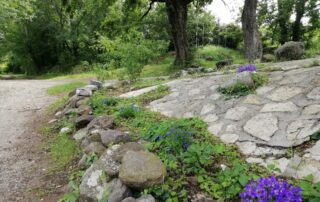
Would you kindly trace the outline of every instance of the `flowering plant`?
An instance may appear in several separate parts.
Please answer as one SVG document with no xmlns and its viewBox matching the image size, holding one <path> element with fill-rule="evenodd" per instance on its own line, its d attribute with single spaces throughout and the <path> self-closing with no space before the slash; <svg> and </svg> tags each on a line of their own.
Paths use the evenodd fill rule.
<svg viewBox="0 0 320 202">
<path fill-rule="evenodd" d="M 251 72 L 255 73 L 257 70 L 257 69 L 256 65 L 252 64 L 248 64 L 246 65 L 240 66 L 237 71 L 238 74 L 242 72 L 248 71 Z"/>
<path fill-rule="evenodd" d="M 302 202 L 302 190 L 300 187 L 296 187 L 286 181 L 282 179 L 278 179 L 274 176 L 266 178 L 261 178 L 256 181 L 251 181 L 245 186 L 245 190 L 240 195 L 243 202 L 255 202 L 253 201 L 262 202 Z"/>
</svg>

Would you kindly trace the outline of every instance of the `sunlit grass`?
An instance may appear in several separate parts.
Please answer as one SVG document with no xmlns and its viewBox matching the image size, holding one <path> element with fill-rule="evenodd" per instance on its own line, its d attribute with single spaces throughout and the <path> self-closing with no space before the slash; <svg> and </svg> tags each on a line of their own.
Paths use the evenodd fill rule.
<svg viewBox="0 0 320 202">
<path fill-rule="evenodd" d="M 72 82 L 65 84 L 63 84 L 55 86 L 48 88 L 47 93 L 50 95 L 60 95 L 68 93 L 79 87 L 85 86 L 86 84 L 86 82 L 78 81 L 74 81 L 76 82 Z"/>
</svg>

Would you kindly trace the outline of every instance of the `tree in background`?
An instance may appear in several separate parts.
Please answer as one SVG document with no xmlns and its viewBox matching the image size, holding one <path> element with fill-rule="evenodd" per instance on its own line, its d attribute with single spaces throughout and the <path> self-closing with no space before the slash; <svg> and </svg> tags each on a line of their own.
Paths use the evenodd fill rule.
<svg viewBox="0 0 320 202">
<path fill-rule="evenodd" d="M 248 60 L 253 61 L 256 59 L 260 59 L 262 56 L 262 44 L 259 33 L 258 28 L 256 13 L 257 7 L 257 0 L 245 0 L 244 6 L 241 19 L 244 38 L 244 43 L 245 55 Z"/>
</svg>

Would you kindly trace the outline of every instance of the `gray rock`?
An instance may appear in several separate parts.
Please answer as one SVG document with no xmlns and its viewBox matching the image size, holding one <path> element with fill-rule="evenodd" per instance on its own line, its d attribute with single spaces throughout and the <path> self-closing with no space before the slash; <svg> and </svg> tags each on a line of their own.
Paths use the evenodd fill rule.
<svg viewBox="0 0 320 202">
<path fill-rule="evenodd" d="M 96 129 L 102 129 L 106 130 L 109 129 L 113 129 L 115 126 L 115 121 L 112 116 L 101 116 L 94 119 L 87 125 L 87 129 L 88 131 Z"/>
<path fill-rule="evenodd" d="M 204 121 L 208 123 L 211 123 L 216 121 L 220 118 L 215 114 L 207 114 L 209 115 L 205 115 L 203 118 Z"/>
<path fill-rule="evenodd" d="M 164 179 L 166 175 L 166 169 L 164 165 L 158 157 L 153 154 L 149 152 L 143 151 L 129 151 L 122 157 L 122 163 L 120 167 L 119 177 L 123 183 L 130 187 L 138 189 L 142 189 L 150 187 L 159 184 L 163 183 Z"/>
<path fill-rule="evenodd" d="M 235 84 L 240 83 L 244 84 L 248 86 L 254 86 L 254 82 L 252 78 L 252 74 L 254 73 L 247 71 L 239 73 L 236 76 L 231 78 L 230 80 L 225 83 L 221 85 L 221 88 L 228 88 L 235 85 Z"/>
<path fill-rule="evenodd" d="M 260 105 L 262 104 L 261 102 L 261 98 L 256 95 L 248 95 L 243 101 L 244 104 Z"/>
<path fill-rule="evenodd" d="M 253 136 L 263 140 L 266 141 L 270 141 L 273 135 L 278 129 L 278 121 L 277 117 L 276 117 L 270 113 L 265 113 L 267 114 L 259 114 L 255 116 L 248 121 L 247 122 L 244 127 L 244 130 Z"/>
<path fill-rule="evenodd" d="M 85 154 L 83 154 L 77 165 L 78 165 L 79 168 L 82 169 L 86 167 L 87 165 L 86 161 L 88 156 Z"/>
<path fill-rule="evenodd" d="M 314 105 L 310 105 L 306 107 L 305 107 L 302 113 L 303 114 L 312 115 L 314 114 L 318 114 L 320 111 L 320 104 L 312 104 Z"/>
<path fill-rule="evenodd" d="M 315 87 L 317 88 L 314 88 L 311 92 L 307 94 L 307 97 L 311 99 L 318 100 L 320 99 L 320 87 Z"/>
<path fill-rule="evenodd" d="M 305 151 L 308 152 L 310 153 L 310 157 L 315 160 L 320 161 L 320 141 L 317 141 L 315 145 L 309 149 Z"/>
<path fill-rule="evenodd" d="M 99 89 L 103 87 L 103 83 L 97 80 L 90 80 L 90 85 L 94 85 L 98 87 L 98 89 Z"/>
<path fill-rule="evenodd" d="M 225 117 L 225 119 L 234 120 L 241 120 L 243 118 L 247 111 L 247 108 L 243 106 L 239 106 L 239 107 L 232 108 L 227 111 Z"/>
<path fill-rule="evenodd" d="M 287 128 L 287 138 L 292 141 L 307 140 L 313 134 L 319 131 L 320 129 L 320 121 L 318 120 L 299 119 L 290 123 Z M 300 142 L 301 143 L 304 141 Z"/>
<path fill-rule="evenodd" d="M 235 134 L 224 134 L 220 136 L 220 138 L 223 142 L 228 144 L 233 143 L 234 143 L 239 139 L 239 135 Z"/>
<path fill-rule="evenodd" d="M 145 195 L 147 196 L 142 196 L 135 200 L 135 202 L 155 202 L 155 200 L 153 196 L 151 195 Z"/>
<path fill-rule="evenodd" d="M 238 146 L 241 152 L 245 155 L 252 155 L 255 151 L 257 148 L 257 147 L 256 143 L 252 142 L 241 142 L 236 144 L 238 145 Z"/>
<path fill-rule="evenodd" d="M 118 80 L 108 80 L 103 83 L 103 88 L 106 89 L 116 89 L 120 87 L 124 84 L 125 84 L 125 83 Z"/>
<path fill-rule="evenodd" d="M 76 132 L 73 136 L 74 139 L 78 141 L 80 141 L 84 138 L 86 137 L 87 133 L 86 129 L 80 129 L 80 130 Z"/>
<path fill-rule="evenodd" d="M 87 154 L 95 153 L 96 154 L 99 156 L 107 149 L 100 143 L 98 142 L 92 142 L 84 148 L 84 152 Z"/>
<path fill-rule="evenodd" d="M 291 41 L 287 42 L 276 50 L 275 53 L 276 57 L 281 60 L 296 60 L 301 59 L 304 53 L 304 45 L 302 42 L 298 42 Z"/>
<path fill-rule="evenodd" d="M 92 115 L 83 115 L 79 117 L 76 120 L 75 125 L 77 129 L 83 128 L 87 126 L 94 118 L 94 116 Z"/>
<path fill-rule="evenodd" d="M 145 149 L 143 145 L 139 143 L 133 142 L 128 142 L 130 143 L 126 143 L 120 146 L 119 149 L 118 148 L 116 152 L 114 152 L 114 153 L 112 157 L 113 157 L 113 159 L 119 162 L 121 162 L 124 155 L 129 151 L 145 151 Z"/>
<path fill-rule="evenodd" d="M 132 195 L 131 192 L 131 190 L 118 179 L 117 178 L 112 180 L 112 187 L 110 193 L 110 195 L 108 197 L 108 202 L 122 202 L 122 200 Z"/>
<path fill-rule="evenodd" d="M 76 89 L 76 95 L 85 97 L 89 97 L 92 96 L 92 90 L 88 88 L 80 88 Z"/>
<path fill-rule="evenodd" d="M 127 197 L 129 198 L 125 198 L 124 200 L 121 201 L 124 202 L 135 202 L 135 198 L 131 197 Z"/>
<path fill-rule="evenodd" d="M 59 120 L 57 119 L 52 119 L 47 123 L 49 124 L 53 124 L 57 122 Z"/>
<path fill-rule="evenodd" d="M 200 113 L 202 115 L 204 115 L 211 112 L 215 110 L 215 105 L 211 104 L 207 104 L 203 106 Z"/>
<path fill-rule="evenodd" d="M 89 89 L 93 92 L 99 89 L 98 88 L 96 85 L 87 85 L 83 88 L 88 89 Z"/>
<path fill-rule="evenodd" d="M 72 133 L 72 129 L 68 127 L 65 127 L 61 128 L 61 129 L 59 133 L 60 134 L 68 134 Z"/>
<path fill-rule="evenodd" d="M 225 123 L 219 122 L 221 123 L 217 123 L 211 124 L 209 125 L 208 130 L 211 134 L 218 136 L 220 132 L 221 131 L 224 124 Z"/>
<path fill-rule="evenodd" d="M 101 141 L 105 146 L 109 146 L 111 144 L 115 144 L 129 142 L 131 140 L 130 136 L 126 133 L 121 132 L 116 130 L 111 130 L 111 129 L 109 130 L 105 130 L 101 131 L 100 135 L 101 139 Z"/>
<path fill-rule="evenodd" d="M 81 183 L 79 187 L 80 191 L 80 198 L 85 199 L 83 200 L 99 201 L 102 199 L 105 194 L 110 192 L 111 187 L 111 183 L 108 183 L 108 179 L 104 172 L 104 169 L 98 165 L 97 164 L 93 164 L 84 174 L 82 178 Z"/>
<path fill-rule="evenodd" d="M 269 96 L 266 96 L 270 99 L 274 101 L 284 101 L 289 99 L 303 92 L 303 89 L 296 87 L 286 86 L 282 86 L 284 87 L 280 87 L 272 92 Z"/>
<path fill-rule="evenodd" d="M 62 111 L 59 111 L 55 113 L 55 117 L 57 118 L 61 118 L 63 114 L 62 115 Z"/>
<path fill-rule="evenodd" d="M 269 103 L 265 104 L 261 110 L 261 112 L 290 112 L 297 111 L 298 109 L 298 107 L 292 102 L 286 102 L 282 103 Z"/>
<path fill-rule="evenodd" d="M 76 109 L 77 108 L 83 105 L 87 105 L 87 104 L 89 100 L 89 98 L 83 98 L 85 99 L 78 100 L 75 105 Z"/>
</svg>

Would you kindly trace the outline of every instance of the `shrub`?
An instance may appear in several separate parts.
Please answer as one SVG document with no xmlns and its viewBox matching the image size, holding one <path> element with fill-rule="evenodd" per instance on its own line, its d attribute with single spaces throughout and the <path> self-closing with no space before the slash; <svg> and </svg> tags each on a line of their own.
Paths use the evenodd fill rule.
<svg viewBox="0 0 320 202">
<path fill-rule="evenodd" d="M 240 194 L 242 201 L 247 202 L 256 201 L 285 202 L 283 201 L 290 202 L 301 202 L 302 200 L 302 191 L 300 187 L 296 187 L 286 181 L 282 179 L 278 179 L 274 176 L 270 176 L 272 177 L 264 178 L 260 178 L 256 181 L 252 181 L 248 184 L 246 185 L 245 190 L 245 191 Z"/>
</svg>

